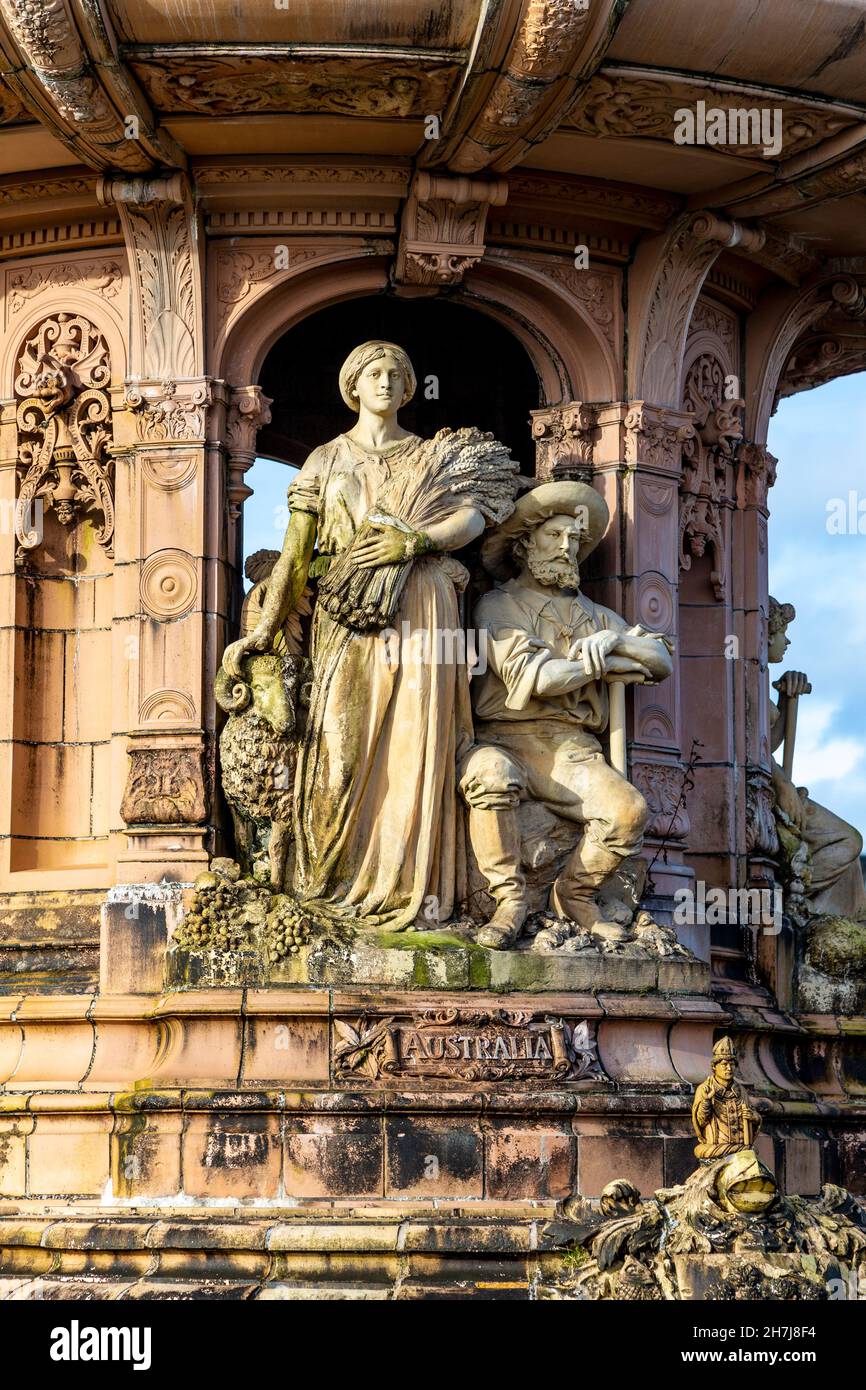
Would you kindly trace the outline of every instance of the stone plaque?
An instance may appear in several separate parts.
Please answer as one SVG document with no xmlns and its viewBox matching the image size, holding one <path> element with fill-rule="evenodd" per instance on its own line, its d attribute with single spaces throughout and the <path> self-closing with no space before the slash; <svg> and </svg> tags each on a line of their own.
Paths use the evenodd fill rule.
<svg viewBox="0 0 866 1390">
<path fill-rule="evenodd" d="M 534 1081 L 545 1083 L 603 1078 L 594 1038 L 586 1021 L 571 1023 L 561 1019 L 537 1019 L 530 1013 L 507 1010 L 479 1010 L 435 1009 L 407 1017 L 361 1018 L 334 1021 L 334 1067 L 338 1079 L 394 1079 L 404 1083 L 411 1077 L 456 1081 Z"/>
</svg>

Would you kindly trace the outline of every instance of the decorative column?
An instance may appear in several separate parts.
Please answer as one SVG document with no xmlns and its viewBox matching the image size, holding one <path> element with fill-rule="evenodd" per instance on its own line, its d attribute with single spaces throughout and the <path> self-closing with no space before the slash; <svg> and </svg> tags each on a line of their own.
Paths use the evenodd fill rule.
<svg viewBox="0 0 866 1390">
<path fill-rule="evenodd" d="M 226 615 L 229 595 L 225 564 L 221 473 L 208 465 L 207 443 L 211 413 L 221 405 L 221 392 L 203 376 L 203 316 L 198 225 L 184 176 L 179 173 L 163 179 L 100 180 L 99 199 L 117 206 L 127 243 L 133 288 L 130 333 L 130 371 L 122 401 L 120 450 L 123 496 L 118 506 L 117 566 L 124 576 L 122 606 L 116 614 L 116 629 L 126 657 L 127 768 L 120 808 L 128 846 L 119 859 L 120 882 L 190 881 L 206 864 L 213 776 L 213 730 L 206 696 L 213 674 L 216 623 Z"/>
<path fill-rule="evenodd" d="M 227 475 L 226 487 L 228 533 L 226 543 L 226 555 L 234 570 L 236 580 L 235 593 L 240 594 L 243 563 L 243 502 L 253 493 L 243 479 L 256 458 L 256 443 L 258 430 L 271 421 L 271 399 L 265 396 L 258 384 L 229 389 L 224 433 Z"/>
<path fill-rule="evenodd" d="M 772 757 L 769 732 L 769 683 L 767 662 L 768 576 L 768 491 L 775 481 L 777 460 L 764 445 L 746 441 L 739 447 L 736 483 L 736 508 L 732 517 L 732 583 L 734 614 L 742 658 L 737 664 L 736 704 L 743 713 L 736 727 L 739 775 L 737 884 L 742 886 L 773 890 L 777 885 L 776 857 L 779 851 L 770 768 Z M 793 938 L 789 928 L 770 933 L 755 927 L 754 958 L 759 976 L 773 992 L 782 1007 L 790 1006 L 793 975 Z"/>
</svg>

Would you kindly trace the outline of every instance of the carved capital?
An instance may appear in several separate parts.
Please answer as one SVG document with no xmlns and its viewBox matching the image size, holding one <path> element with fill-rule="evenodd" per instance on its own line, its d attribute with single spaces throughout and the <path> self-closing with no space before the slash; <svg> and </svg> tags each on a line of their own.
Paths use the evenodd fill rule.
<svg viewBox="0 0 866 1390">
<path fill-rule="evenodd" d="M 177 442 L 203 441 L 205 437 L 207 408 L 212 402 L 212 387 L 208 380 L 185 382 L 181 386 L 170 377 L 159 383 L 128 383 L 123 404 L 137 415 L 137 436 L 142 443 L 154 444 Z"/>
<path fill-rule="evenodd" d="M 490 181 L 430 174 L 422 171 L 414 177 L 403 214 L 394 278 L 398 284 L 435 288 L 459 283 L 466 271 L 478 262 L 485 253 L 484 234 L 488 210 L 491 205 L 501 205 L 507 198 L 507 183 L 503 180 Z"/>
<path fill-rule="evenodd" d="M 741 506 L 758 508 L 766 512 L 769 488 L 775 484 L 778 459 L 763 445 L 747 442 L 741 444 L 738 451 L 738 500 Z"/>
<path fill-rule="evenodd" d="M 587 482 L 591 480 L 597 431 L 597 407 L 583 402 L 568 402 L 531 411 L 532 435 L 536 443 L 536 476 L 547 479 L 573 479 Z"/>
<path fill-rule="evenodd" d="M 231 389 L 225 427 L 225 441 L 228 454 L 228 468 L 227 491 L 230 518 L 235 519 L 239 516 L 241 505 L 253 491 L 244 484 L 244 475 L 255 460 L 257 434 L 260 428 L 271 421 L 270 406 L 273 400 L 264 395 L 259 384 Z"/>
<path fill-rule="evenodd" d="M 640 401 L 630 403 L 622 424 L 623 431 L 622 456 L 626 463 L 636 468 L 642 467 L 669 473 L 679 478 L 682 466 L 682 453 L 684 444 L 695 436 L 691 413 Z"/>
</svg>

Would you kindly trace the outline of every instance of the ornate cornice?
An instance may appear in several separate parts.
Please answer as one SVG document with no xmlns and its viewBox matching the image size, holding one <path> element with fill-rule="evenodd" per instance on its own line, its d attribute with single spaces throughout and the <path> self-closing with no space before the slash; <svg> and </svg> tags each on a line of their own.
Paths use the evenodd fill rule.
<svg viewBox="0 0 866 1390">
<path fill-rule="evenodd" d="M 201 114 L 211 116 L 278 114 L 321 114 L 395 119 L 420 118 L 443 110 L 459 78 L 462 66 L 453 52 L 389 47 L 334 50 L 297 44 L 244 44 L 242 48 L 192 44 L 129 45 L 123 50 L 129 66 L 159 114 Z"/>
<path fill-rule="evenodd" d="M 0 71 L 12 93 L 28 111 L 90 167 L 143 172 L 158 164 L 181 165 L 186 161 L 183 152 L 167 134 L 157 128 L 145 98 L 118 55 L 116 40 L 108 25 L 105 8 L 96 4 L 74 4 L 69 0 L 0 0 Z"/>
<path fill-rule="evenodd" d="M 502 6 L 491 21 L 484 17 L 489 33 L 479 35 L 472 62 L 457 99 L 447 116 L 444 136 L 421 154 L 425 167 L 446 165 L 455 172 L 472 174 L 486 168 L 502 173 L 525 159 L 527 152 L 556 128 L 575 99 L 579 83 L 594 71 L 611 41 L 625 6 L 624 0 L 593 0 L 592 5 L 570 0 L 523 0 L 519 21 L 503 47 L 505 25 L 512 23 L 513 6 Z"/>
<path fill-rule="evenodd" d="M 743 83 L 708 82 L 693 75 L 607 64 L 584 87 L 562 127 L 600 138 L 648 138 L 673 143 L 677 111 L 703 100 L 708 108 L 727 110 L 770 104 L 781 111 L 783 153 L 785 158 L 796 155 L 864 119 L 866 112 L 857 107 L 810 99 L 801 95 Z M 742 152 L 752 159 L 755 151 L 746 149 Z"/>
</svg>

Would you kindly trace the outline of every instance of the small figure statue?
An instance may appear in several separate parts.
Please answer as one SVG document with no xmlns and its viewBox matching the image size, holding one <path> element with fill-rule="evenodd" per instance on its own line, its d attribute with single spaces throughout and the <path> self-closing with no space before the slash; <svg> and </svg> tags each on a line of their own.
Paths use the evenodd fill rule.
<svg viewBox="0 0 866 1390">
<path fill-rule="evenodd" d="M 733 1041 L 727 1036 L 717 1041 L 713 1048 L 710 1076 L 697 1087 L 692 1108 L 692 1124 L 700 1142 L 695 1147 L 696 1158 L 708 1161 L 719 1159 L 750 1149 L 761 1124 L 761 1118 L 749 1104 L 747 1094 L 743 1086 L 734 1079 L 737 1056 Z"/>
<path fill-rule="evenodd" d="M 600 541 L 610 520 L 606 503 L 591 486 L 571 480 L 538 485 L 519 499 L 512 517 L 493 532 L 482 549 L 482 564 L 501 582 L 475 606 L 475 625 L 487 632 L 487 668 L 473 683 L 476 745 L 462 763 L 460 788 L 469 807 L 469 834 L 476 860 L 497 906 L 491 921 L 477 934 L 478 943 L 497 950 L 509 947 L 519 935 L 529 910 L 517 811 L 520 801 L 533 800 L 575 827 L 572 850 L 551 891 L 551 908 L 557 915 L 609 942 L 624 938 L 624 927 L 605 919 L 594 895 L 627 858 L 639 852 L 649 811 L 643 795 L 606 761 L 599 738 L 609 721 L 608 681 L 654 683 L 671 675 L 671 640 L 626 621 L 581 594 L 579 566 Z"/>
<path fill-rule="evenodd" d="M 866 921 L 866 895 L 860 861 L 864 840 L 855 828 L 809 797 L 807 789 L 796 787 L 787 771 L 774 760 L 772 766 L 773 786 L 777 806 L 808 849 L 810 874 L 806 905 L 811 915 L 825 914 L 855 921 Z M 812 692 L 805 672 L 787 671 L 773 685 L 779 692 L 778 705 L 771 703 L 771 747 L 775 751 L 786 737 L 786 725 L 793 735 L 792 701 L 795 709 L 800 696 Z M 768 662 L 782 663 L 788 645 L 787 628 L 796 615 L 793 605 L 780 603 L 769 597 Z M 793 749 L 785 748 L 785 765 L 791 766 Z"/>
</svg>

